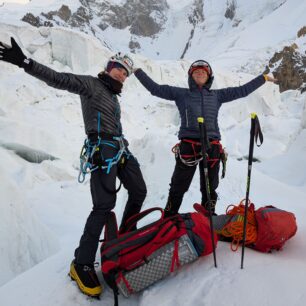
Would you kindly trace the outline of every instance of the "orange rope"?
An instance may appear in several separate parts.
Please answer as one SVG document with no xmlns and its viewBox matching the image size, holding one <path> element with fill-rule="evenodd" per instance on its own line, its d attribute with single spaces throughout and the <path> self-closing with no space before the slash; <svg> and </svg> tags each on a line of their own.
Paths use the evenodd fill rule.
<svg viewBox="0 0 306 306">
<path fill-rule="evenodd" d="M 245 207 L 244 203 L 245 199 L 243 199 L 238 206 L 230 205 L 227 207 L 226 214 L 232 216 L 226 225 L 219 231 L 217 233 L 226 237 L 232 237 L 231 247 L 232 251 L 237 251 L 239 247 L 240 243 L 243 239 L 243 228 Z M 257 226 L 255 216 L 255 210 L 254 205 L 249 202 L 247 219 L 246 232 L 246 238 L 245 245 L 251 244 L 256 242 L 257 238 Z M 237 215 L 237 219 L 234 221 L 231 220 Z"/>
</svg>

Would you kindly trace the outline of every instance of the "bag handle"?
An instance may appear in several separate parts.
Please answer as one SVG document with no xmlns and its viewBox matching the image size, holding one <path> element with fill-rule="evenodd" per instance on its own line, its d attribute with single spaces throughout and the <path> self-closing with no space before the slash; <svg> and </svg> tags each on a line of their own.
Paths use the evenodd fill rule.
<svg viewBox="0 0 306 306">
<path fill-rule="evenodd" d="M 208 211 L 201 205 L 197 203 L 196 202 L 193 206 L 196 211 L 202 214 L 206 217 L 207 217 Z"/>
<path fill-rule="evenodd" d="M 125 222 L 124 227 L 125 227 L 127 232 L 134 226 L 136 225 L 138 221 L 139 221 L 146 216 L 151 213 L 155 211 L 159 211 L 161 212 L 161 216 L 160 220 L 163 220 L 164 218 L 164 211 L 163 209 L 158 207 L 154 207 L 143 211 L 143 212 L 136 214 L 131 217 Z"/>
</svg>

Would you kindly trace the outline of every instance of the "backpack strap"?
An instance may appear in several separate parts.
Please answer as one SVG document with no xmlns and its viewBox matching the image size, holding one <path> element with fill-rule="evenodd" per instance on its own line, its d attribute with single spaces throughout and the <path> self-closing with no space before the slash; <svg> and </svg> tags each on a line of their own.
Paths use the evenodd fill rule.
<svg viewBox="0 0 306 306">
<path fill-rule="evenodd" d="M 119 294 L 117 285 L 115 280 L 115 276 L 116 272 L 115 268 L 119 258 L 117 254 L 116 255 L 115 254 L 110 262 L 110 264 L 105 271 L 104 271 L 102 267 L 102 272 L 107 272 L 106 271 L 107 269 L 108 276 L 105 280 L 113 291 L 114 299 L 114 306 L 118 306 L 119 305 L 118 300 L 118 294 Z M 114 239 L 118 238 L 119 235 L 118 230 L 117 222 L 115 213 L 111 211 L 109 214 L 105 224 L 104 235 L 104 243 L 105 243 Z M 106 268 L 105 266 L 104 269 Z"/>
<path fill-rule="evenodd" d="M 164 218 L 164 211 L 162 208 L 156 207 L 154 208 L 152 208 L 145 210 L 142 212 L 134 215 L 127 220 L 124 225 L 124 228 L 126 228 L 126 232 L 128 232 L 132 227 L 136 225 L 138 221 L 139 221 L 146 216 L 151 213 L 155 211 L 159 211 L 161 212 L 161 216 L 160 220 L 163 220 Z"/>
<path fill-rule="evenodd" d="M 119 235 L 117 223 L 116 216 L 114 212 L 110 212 L 105 225 L 104 240 L 105 242 L 118 238 Z"/>
<path fill-rule="evenodd" d="M 112 286 L 110 286 L 113 292 L 114 302 L 114 306 L 119 306 L 119 304 L 118 297 L 119 293 L 115 278 L 115 273 L 111 273 L 110 278 L 110 285 Z"/>
</svg>

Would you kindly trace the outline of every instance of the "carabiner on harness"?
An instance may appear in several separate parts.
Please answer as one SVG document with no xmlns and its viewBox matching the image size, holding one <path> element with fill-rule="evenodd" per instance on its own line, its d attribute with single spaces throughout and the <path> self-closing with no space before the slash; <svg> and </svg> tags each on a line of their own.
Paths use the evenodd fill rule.
<svg viewBox="0 0 306 306">
<path fill-rule="evenodd" d="M 94 166 L 90 161 L 92 158 L 95 152 L 99 147 L 100 143 L 100 139 L 99 139 L 97 144 L 91 145 L 89 139 L 85 139 L 84 144 L 81 150 L 80 155 L 80 170 L 78 178 L 78 183 L 83 183 L 85 179 L 86 174 L 90 173 L 95 170 L 99 168 L 98 166 Z"/>
<path fill-rule="evenodd" d="M 195 145 L 201 144 L 200 143 L 195 141 L 187 140 L 184 139 L 183 141 L 191 144 L 193 150 L 193 154 L 189 154 L 191 155 L 184 154 L 182 155 L 180 151 L 180 143 L 176 144 L 172 149 L 172 151 L 175 155 L 175 157 L 180 159 L 180 160 L 184 165 L 192 167 L 197 165 L 203 158 L 203 157 L 200 152 L 198 154 L 195 149 Z"/>
</svg>

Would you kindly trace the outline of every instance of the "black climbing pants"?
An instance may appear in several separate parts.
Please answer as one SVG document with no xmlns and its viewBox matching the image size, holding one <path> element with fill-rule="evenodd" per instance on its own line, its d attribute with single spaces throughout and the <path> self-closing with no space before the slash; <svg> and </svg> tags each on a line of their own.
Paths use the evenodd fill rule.
<svg viewBox="0 0 306 306">
<path fill-rule="evenodd" d="M 90 264 L 94 263 L 97 250 L 101 233 L 109 214 L 116 204 L 116 178 L 118 177 L 124 187 L 128 192 L 128 198 L 123 215 L 120 228 L 124 230 L 124 222 L 129 218 L 140 211 L 147 192 L 145 183 L 137 160 L 131 154 L 128 159 L 126 157 L 124 164 L 120 163 L 112 166 L 109 173 L 106 173 L 106 169 L 97 169 L 91 173 L 90 185 L 93 205 L 92 210 L 87 219 L 83 234 L 80 240 L 79 246 L 75 251 L 75 259 L 78 264 Z M 118 149 L 104 145 L 103 150 L 103 160 L 114 157 L 117 153 Z"/>
<path fill-rule="evenodd" d="M 178 213 L 180 207 L 183 200 L 184 194 L 188 191 L 197 168 L 198 167 L 200 171 L 200 187 L 202 196 L 201 203 L 205 208 L 208 208 L 208 202 L 203 170 L 202 172 L 200 167 L 203 167 L 202 162 L 194 166 L 189 166 L 183 163 L 177 155 L 175 168 L 171 180 L 169 194 L 165 209 L 166 215 L 172 215 Z M 207 151 L 208 157 L 208 173 L 210 188 L 210 194 L 213 205 L 212 211 L 214 212 L 214 207 L 218 196 L 216 190 L 219 184 L 220 155 L 220 145 L 216 144 L 211 144 L 211 148 Z M 197 154 L 200 153 L 201 149 L 200 145 L 194 147 L 189 143 L 181 141 L 179 147 L 181 156 L 189 156 L 193 154 L 195 149 Z"/>
</svg>

